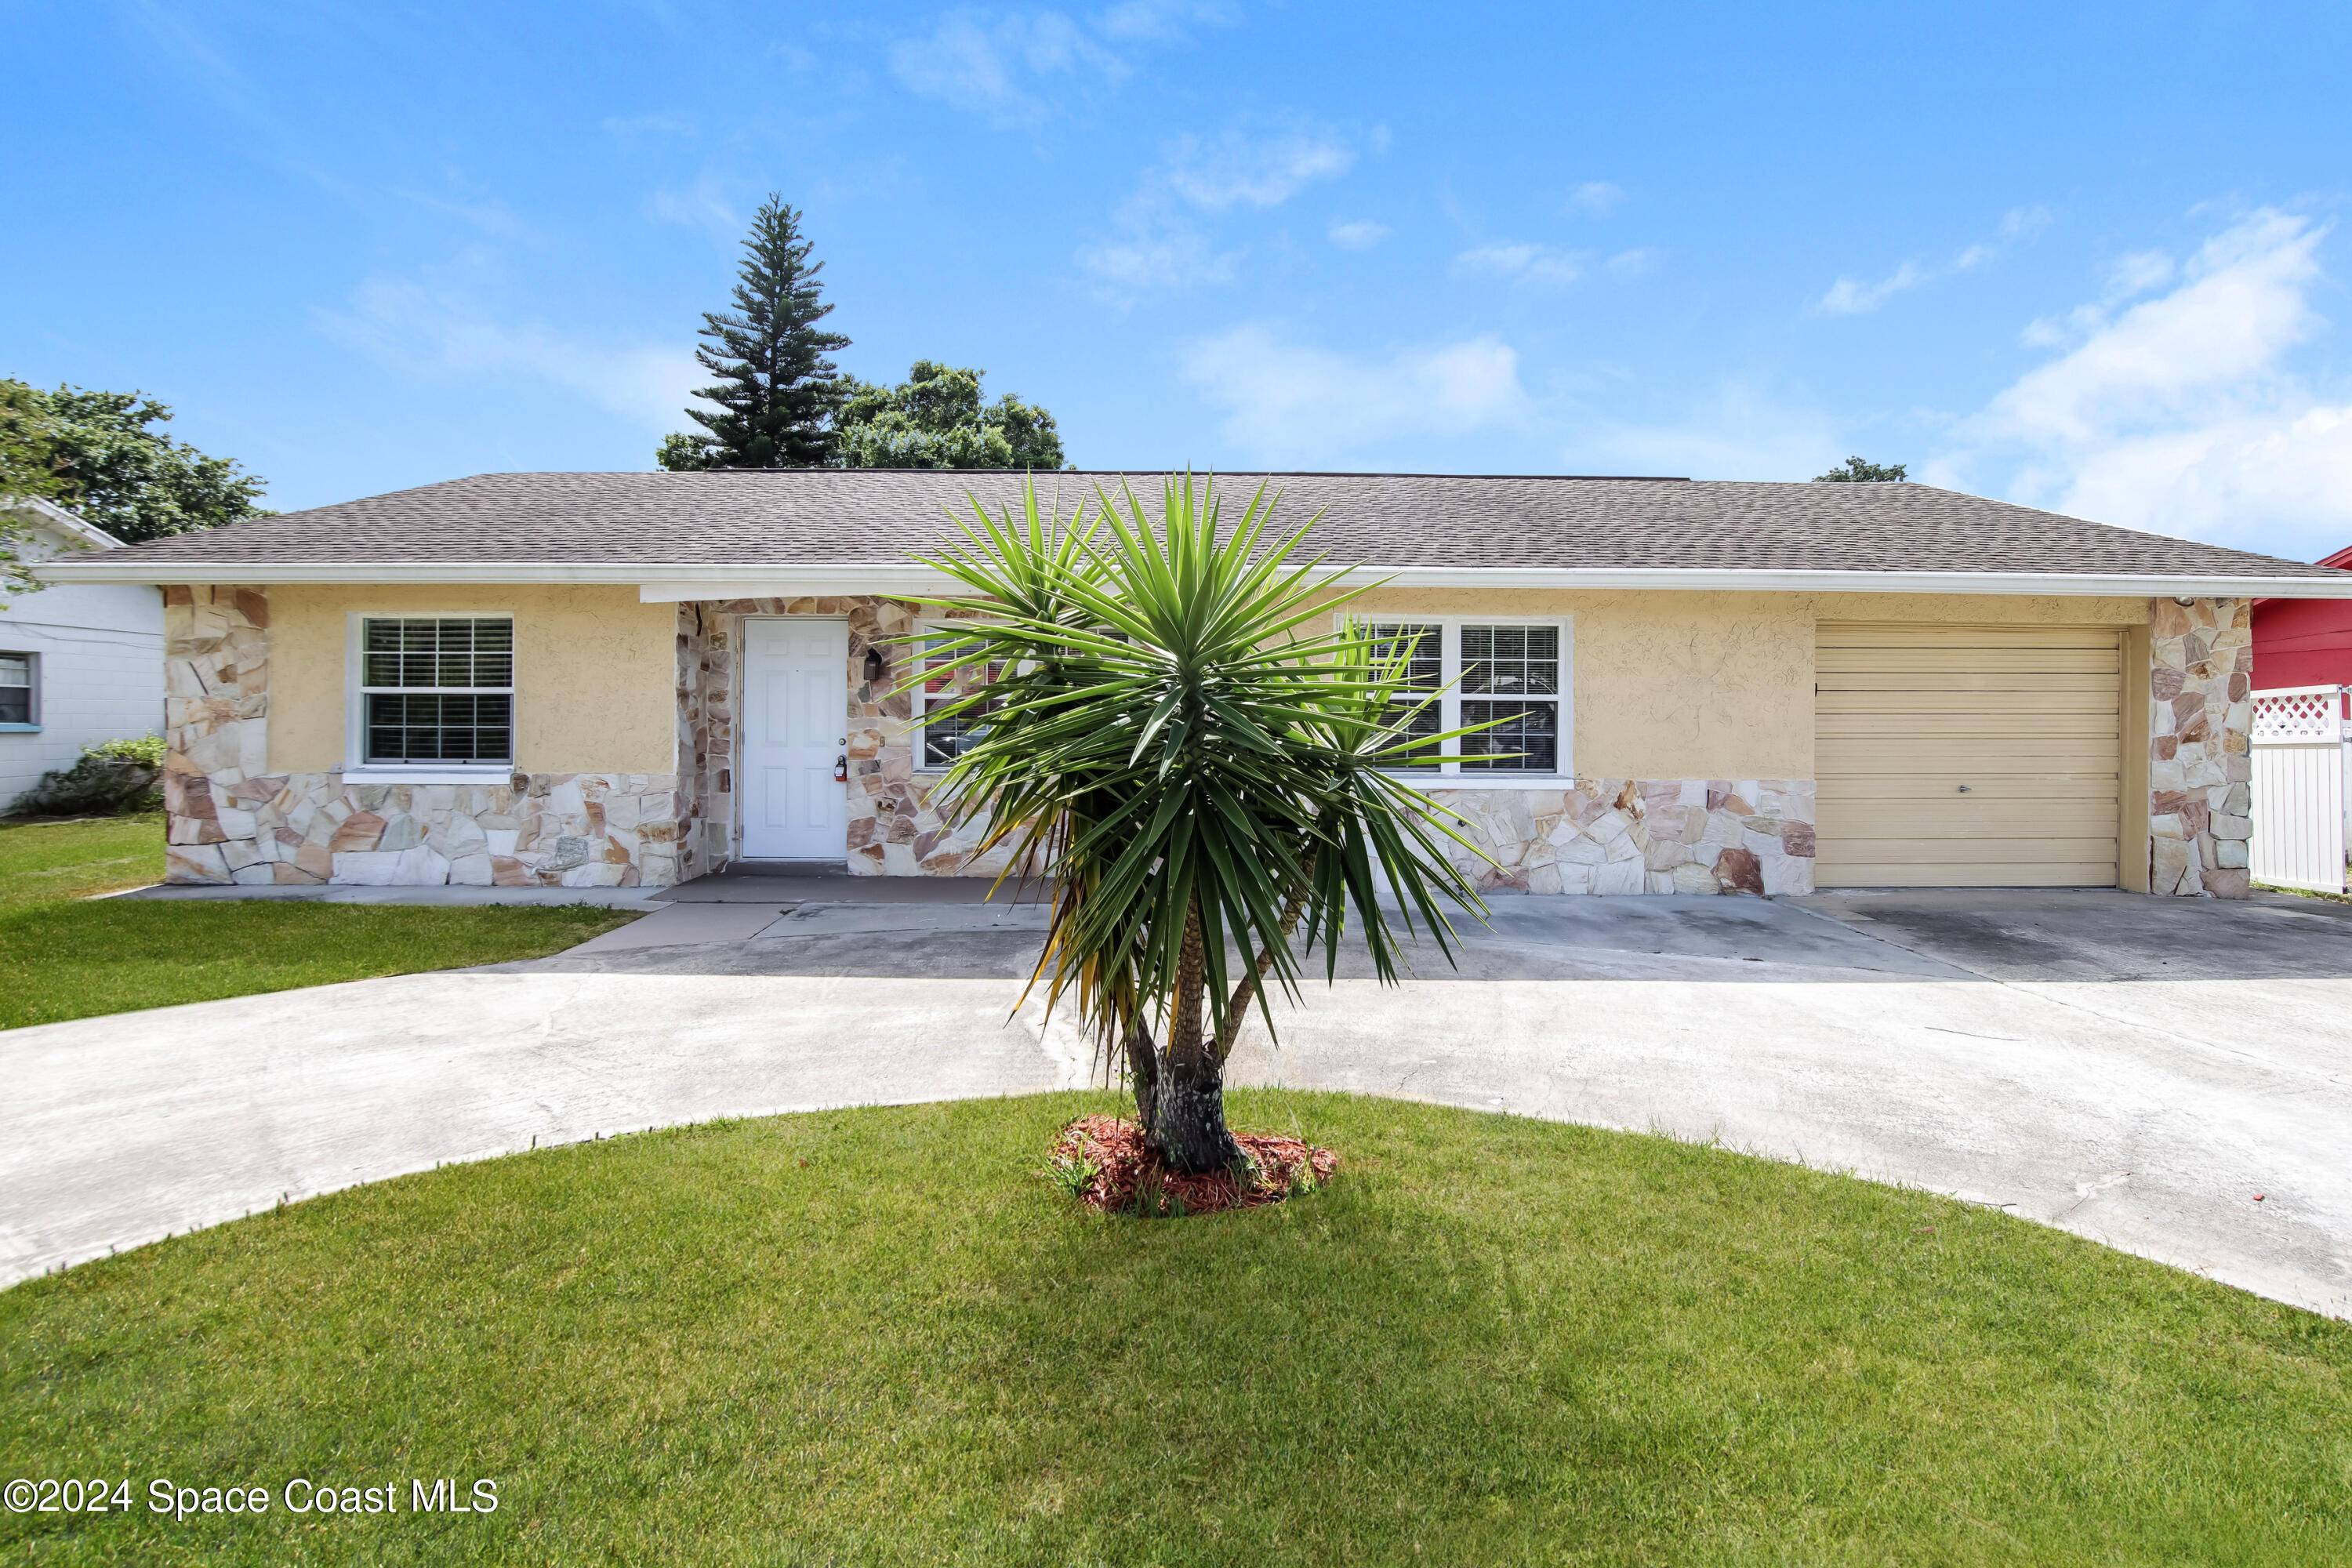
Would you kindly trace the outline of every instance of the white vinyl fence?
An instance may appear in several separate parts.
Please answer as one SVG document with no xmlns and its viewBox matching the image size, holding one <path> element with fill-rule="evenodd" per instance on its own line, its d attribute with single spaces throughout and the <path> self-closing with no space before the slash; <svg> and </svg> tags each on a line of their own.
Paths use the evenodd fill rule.
<svg viewBox="0 0 2352 1568">
<path fill-rule="evenodd" d="M 2347 795 L 2347 752 L 2352 745 L 2352 724 L 2346 720 L 2346 687 L 2329 685 L 2253 691 L 2251 731 L 2252 834 L 2249 855 L 2253 879 L 2283 887 L 2341 893 L 2346 889 L 2347 816 L 2352 805 Z"/>
</svg>

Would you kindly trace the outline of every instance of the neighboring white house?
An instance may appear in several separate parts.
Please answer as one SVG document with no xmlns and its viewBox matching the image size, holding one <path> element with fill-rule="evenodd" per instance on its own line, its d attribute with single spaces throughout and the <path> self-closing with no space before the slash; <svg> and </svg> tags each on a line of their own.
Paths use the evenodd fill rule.
<svg viewBox="0 0 2352 1568">
<path fill-rule="evenodd" d="M 33 592 L 8 592 L 0 616 L 0 812 L 47 772 L 69 767 L 88 743 L 160 733 L 163 717 L 162 603 L 158 588 L 131 584 L 56 584 Z M 31 528 L 32 539 L 17 547 L 30 560 L 44 560 L 120 548 L 121 542 L 47 501 L 10 498 L 0 504 Z"/>
</svg>

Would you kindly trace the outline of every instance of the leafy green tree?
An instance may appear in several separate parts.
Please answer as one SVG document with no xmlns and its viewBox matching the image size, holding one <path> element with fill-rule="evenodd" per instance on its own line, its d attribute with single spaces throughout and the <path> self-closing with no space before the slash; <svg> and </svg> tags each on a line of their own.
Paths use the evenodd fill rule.
<svg viewBox="0 0 2352 1568">
<path fill-rule="evenodd" d="M 1858 457 L 1849 457 L 1844 467 L 1816 476 L 1812 482 L 1889 483 L 1907 481 L 1907 464 L 1884 465 L 1868 462 Z"/>
<path fill-rule="evenodd" d="M 834 459 L 833 416 L 845 394 L 835 364 L 824 355 L 849 345 L 849 338 L 815 326 L 835 307 L 822 301 L 821 263 L 808 260 L 813 243 L 800 236 L 801 215 L 772 194 L 754 216 L 733 294 L 734 310 L 706 313 L 696 360 L 719 381 L 694 395 L 717 405 L 717 411 L 686 410 L 702 431 L 667 437 L 656 456 L 664 468 L 827 467 Z"/>
<path fill-rule="evenodd" d="M 719 465 L 716 448 L 701 437 L 684 433 L 673 432 L 665 437 L 656 454 L 657 468 L 672 471 L 692 471 L 707 469 Z"/>
<path fill-rule="evenodd" d="M 52 453 L 54 420 L 45 395 L 23 381 L 0 380 L 0 593 L 32 592 L 38 587 L 21 554 L 23 546 L 31 537 L 31 525 L 22 511 L 5 505 L 11 499 L 55 500 L 64 491 L 64 479 L 56 468 Z"/>
<path fill-rule="evenodd" d="M 953 637 L 927 647 L 919 682 L 947 669 L 981 672 L 935 718 L 979 721 L 935 797 L 961 820 L 985 823 L 982 849 L 1005 845 L 1051 881 L 1055 904 L 1038 970 L 1053 1004 L 1072 1005 L 1107 1058 L 1124 1062 L 1150 1145 L 1170 1167 L 1193 1173 L 1230 1167 L 1241 1155 L 1224 1123 L 1222 1069 L 1254 1005 L 1271 1030 L 1266 985 L 1297 995 L 1304 952 L 1324 944 L 1328 978 L 1352 919 L 1381 981 L 1394 982 L 1400 954 L 1384 893 L 1413 932 L 1423 921 L 1450 962 L 1453 932 L 1438 900 L 1483 914 L 1475 889 L 1439 847 L 1452 815 L 1387 770 L 1465 731 L 1414 737 L 1409 727 L 1434 694 L 1407 694 L 1407 658 L 1356 623 L 1328 632 L 1334 603 L 1310 561 L 1295 561 L 1304 531 L 1271 536 L 1274 503 L 1262 488 L 1228 533 L 1211 484 L 1171 479 L 1156 517 L 1125 490 L 1069 523 L 1041 515 L 1032 483 L 1021 519 L 974 504 L 963 537 L 923 558 L 971 592 L 931 602 L 955 617 Z"/>
<path fill-rule="evenodd" d="M 36 497 L 53 501 L 127 542 L 138 542 L 270 513 L 257 504 L 266 483 L 230 459 L 210 458 L 188 444 L 174 441 L 159 427 L 173 417 L 169 407 L 140 394 L 94 391 L 64 385 L 48 392 L 14 379 L 0 381 L 0 496 Z M 29 526 L 21 516 L 0 519 L 0 581 L 17 591 L 37 587 L 20 556 Z"/>
<path fill-rule="evenodd" d="M 1059 469 L 1068 466 L 1052 414 L 1007 393 L 992 405 L 983 404 L 982 370 L 956 368 L 925 359 L 915 363 L 906 382 L 895 387 L 846 380 L 847 395 L 837 418 L 841 466 L 856 468 L 992 468 Z"/>
</svg>

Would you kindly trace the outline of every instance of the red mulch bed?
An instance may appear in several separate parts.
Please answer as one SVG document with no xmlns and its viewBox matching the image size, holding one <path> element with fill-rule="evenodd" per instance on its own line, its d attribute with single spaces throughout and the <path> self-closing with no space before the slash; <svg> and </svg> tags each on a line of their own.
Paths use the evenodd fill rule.
<svg viewBox="0 0 2352 1568">
<path fill-rule="evenodd" d="M 1069 1173 L 1084 1164 L 1094 1168 L 1076 1193 L 1088 1206 L 1110 1214 L 1198 1215 L 1282 1203 L 1297 1191 L 1328 1183 L 1337 1168 L 1337 1155 L 1328 1149 L 1309 1146 L 1297 1137 L 1237 1132 L 1234 1140 L 1256 1163 L 1260 1179 L 1245 1191 L 1232 1173 L 1188 1174 L 1171 1172 L 1147 1148 L 1140 1124 L 1123 1118 L 1093 1114 L 1076 1119 L 1064 1128 L 1052 1152 L 1055 1170 Z M 1139 1210 L 1138 1186 L 1145 1188 L 1145 1203 Z"/>
</svg>

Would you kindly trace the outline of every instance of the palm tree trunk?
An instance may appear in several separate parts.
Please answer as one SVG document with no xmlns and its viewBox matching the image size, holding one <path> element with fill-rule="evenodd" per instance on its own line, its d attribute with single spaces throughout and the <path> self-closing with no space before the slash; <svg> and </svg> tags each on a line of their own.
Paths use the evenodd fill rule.
<svg viewBox="0 0 2352 1568">
<path fill-rule="evenodd" d="M 1215 1060 L 1221 1065 L 1229 1058 L 1264 977 L 1275 961 L 1271 942 L 1259 954 L 1255 964 L 1236 986 L 1227 1009 L 1225 1025 L 1216 1038 L 1214 1048 Z M 1280 933 L 1286 941 L 1293 934 L 1302 916 L 1311 889 L 1314 861 L 1311 857 L 1307 863 L 1305 879 L 1287 901 L 1280 921 Z"/>
<path fill-rule="evenodd" d="M 1129 1026 L 1123 1040 L 1129 1079 L 1137 1104 L 1139 1123 L 1149 1132 L 1154 1124 L 1160 1073 L 1159 1050 L 1147 1024 L 1139 1017 Z"/>
<path fill-rule="evenodd" d="M 1192 1174 L 1224 1170 L 1240 1159 L 1240 1151 L 1224 1122 L 1221 1063 L 1204 1030 L 1206 962 L 1197 903 L 1187 910 L 1165 1051 L 1152 1090 L 1152 1105 L 1146 1122 L 1150 1142 L 1170 1168 Z"/>
</svg>

